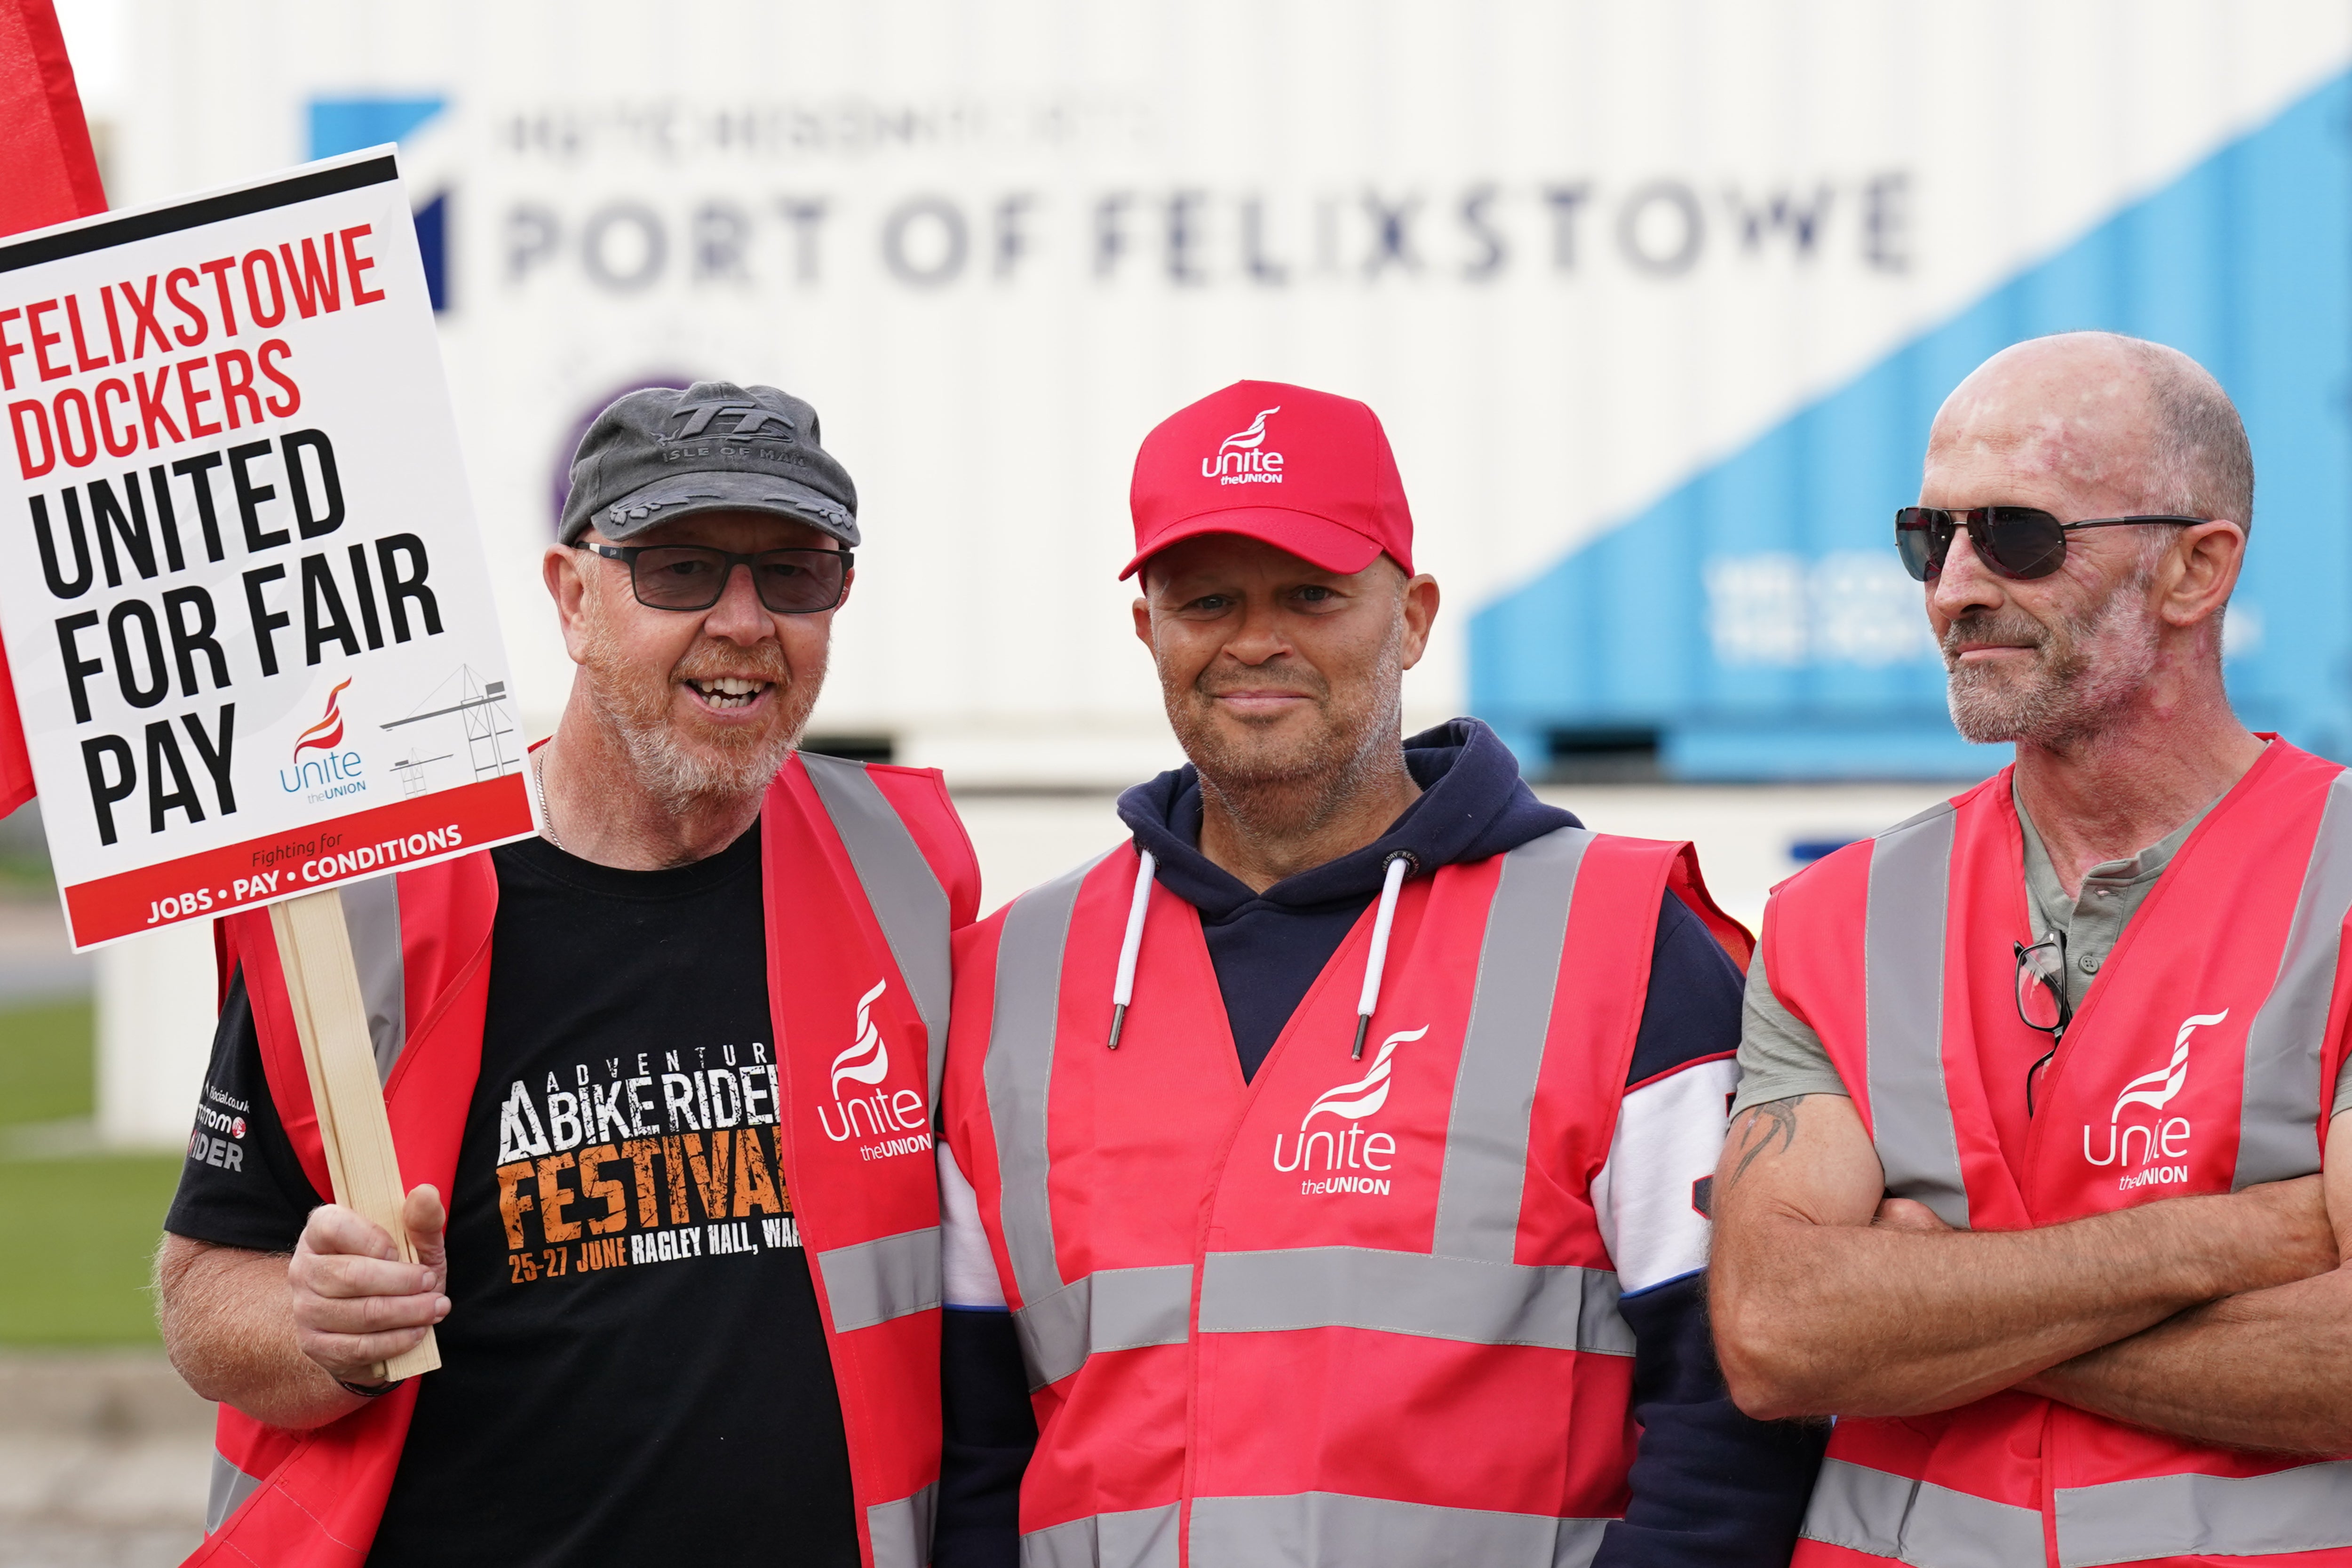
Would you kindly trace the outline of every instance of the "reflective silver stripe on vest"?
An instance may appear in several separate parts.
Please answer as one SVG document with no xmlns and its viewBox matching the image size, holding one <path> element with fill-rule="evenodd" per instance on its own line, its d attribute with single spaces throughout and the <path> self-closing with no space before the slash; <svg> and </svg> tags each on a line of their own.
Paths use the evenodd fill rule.
<svg viewBox="0 0 2352 1568">
<path fill-rule="evenodd" d="M 1193 1501 L 1190 1553 L 1193 1562 L 1221 1568 L 1425 1568 L 1432 1564 L 1475 1564 L 1479 1568 L 1582 1568 L 1593 1559 L 1608 1521 L 1449 1508 L 1325 1492 L 1283 1496 L 1202 1498 Z"/>
<path fill-rule="evenodd" d="M 2352 1461 L 2329 1461 L 2248 1478 L 2177 1474 L 2054 1491 L 2056 1538 L 2060 1568 L 2086 1568 L 2158 1558 L 2285 1554 L 2352 1546 Z"/>
<path fill-rule="evenodd" d="M 1186 1343 L 1193 1271 L 1189 1265 L 1100 1269 L 1018 1310 L 1013 1319 L 1029 1368 L 1032 1391 L 1075 1373 L 1095 1352 Z"/>
<path fill-rule="evenodd" d="M 950 990 L 950 905 L 947 893 L 902 819 L 861 763 L 803 752 L 801 761 L 851 859 L 866 899 L 929 1036 L 929 1104 L 938 1106 L 949 1027 Z"/>
<path fill-rule="evenodd" d="M 207 1535 L 216 1532 L 239 1506 L 261 1486 L 261 1479 L 244 1472 L 216 1450 L 212 1453 L 208 1488 L 205 1530 Z"/>
<path fill-rule="evenodd" d="M 1946 801 L 1876 836 L 1870 860 L 1864 942 L 1867 1097 L 1874 1139 L 1889 1194 L 1924 1203 L 1948 1225 L 1969 1226 L 1969 1204 L 1959 1164 L 1941 1049 L 1947 921 L 1950 901 L 1950 864 L 1957 824 L 1956 809 Z"/>
<path fill-rule="evenodd" d="M 1107 1513 L 1064 1522 L 1023 1535 L 1020 1543 L 1021 1568 L 1177 1568 L 1179 1562 L 1179 1507 L 1172 1503 L 1161 1507 Z M 1204 1564 L 1217 1560 L 1202 1557 L 1196 1545 L 1194 1558 Z"/>
<path fill-rule="evenodd" d="M 341 886 L 340 895 L 381 1083 L 389 1079 L 405 1045 L 404 963 L 396 876 L 387 875 Z"/>
<path fill-rule="evenodd" d="M 941 1306 L 943 1292 L 940 1229 L 935 1226 L 885 1237 L 818 1253 L 816 1262 L 836 1332 L 847 1332 Z"/>
<path fill-rule="evenodd" d="M 1533 1104 L 1550 1018 L 1569 912 L 1580 861 L 1594 834 L 1566 826 L 1506 853 L 1488 910 L 1470 1016 L 1465 1027 L 1448 1126 L 1432 1250 L 1439 1255 L 1508 1264 L 1515 1256 Z"/>
<path fill-rule="evenodd" d="M 2352 907 L 2352 773 L 2339 773 L 2329 789 L 2273 988 L 2250 1026 L 2246 1041 L 2240 1150 L 2232 1189 L 2315 1173 L 2319 1168 L 2317 1110 L 2332 1087 L 2321 1084 L 2326 1030 L 2344 919 Z"/>
<path fill-rule="evenodd" d="M 1832 1458 L 1822 1463 L 1800 1535 L 1806 1539 L 1924 1568 L 2011 1568 L 2044 1562 L 2043 1526 L 2039 1509 L 2010 1505 Z"/>
<path fill-rule="evenodd" d="M 982 1071 L 991 1121 L 997 1145 L 1002 1219 L 1015 1283 L 1024 1302 L 1041 1302 L 1064 1287 L 1054 1246 L 1052 1214 L 1047 1193 L 1050 1156 L 1047 1140 L 1047 1111 L 1060 994 L 1063 953 L 1076 899 L 1084 878 L 1101 861 L 1099 857 L 1021 896 L 1008 908 L 1000 935 L 991 1033 Z"/>
<path fill-rule="evenodd" d="M 907 1499 L 870 1505 L 866 1510 L 874 1568 L 922 1568 L 930 1562 L 930 1548 L 937 1498 L 937 1483 L 932 1483 Z"/>
<path fill-rule="evenodd" d="M 1633 1355 L 1635 1340 L 1618 1311 L 1619 1282 L 1611 1271 L 1564 1266 L 1528 1266 L 1349 1247 L 1209 1253 L 1203 1273 L 1199 1326 L 1205 1332 L 1280 1331 L 1345 1327 L 1490 1345 L 1524 1345 L 1616 1355 Z"/>
</svg>

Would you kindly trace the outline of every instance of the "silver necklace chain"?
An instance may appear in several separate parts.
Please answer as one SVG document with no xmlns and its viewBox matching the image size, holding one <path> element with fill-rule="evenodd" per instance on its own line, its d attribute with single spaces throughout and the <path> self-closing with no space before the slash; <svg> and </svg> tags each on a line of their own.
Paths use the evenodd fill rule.
<svg viewBox="0 0 2352 1568">
<path fill-rule="evenodd" d="M 551 845 L 561 849 L 562 846 L 553 826 L 544 780 L 544 752 L 543 748 L 532 757 L 532 772 L 540 810 L 541 831 Z"/>
</svg>

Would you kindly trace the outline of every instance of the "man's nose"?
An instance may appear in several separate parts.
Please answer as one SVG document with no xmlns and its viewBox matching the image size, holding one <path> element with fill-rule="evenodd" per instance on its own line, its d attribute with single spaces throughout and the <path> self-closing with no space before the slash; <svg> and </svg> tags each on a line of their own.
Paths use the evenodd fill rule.
<svg viewBox="0 0 2352 1568">
<path fill-rule="evenodd" d="M 760 600 L 749 563 L 731 563 L 719 600 L 706 614 L 704 627 L 709 635 L 749 645 L 770 639 L 775 635 L 771 616 Z"/>
<path fill-rule="evenodd" d="M 1273 604 L 1245 603 L 1241 623 L 1224 647 L 1224 652 L 1241 662 L 1254 667 L 1289 651 L 1291 647 L 1279 625 L 1279 617 Z"/>
<path fill-rule="evenodd" d="M 1955 532 L 1942 567 L 1928 584 L 1928 602 L 1934 613 L 1948 622 L 1970 613 L 1998 607 L 2006 600 L 2000 578 L 1984 564 L 1965 528 Z"/>
</svg>

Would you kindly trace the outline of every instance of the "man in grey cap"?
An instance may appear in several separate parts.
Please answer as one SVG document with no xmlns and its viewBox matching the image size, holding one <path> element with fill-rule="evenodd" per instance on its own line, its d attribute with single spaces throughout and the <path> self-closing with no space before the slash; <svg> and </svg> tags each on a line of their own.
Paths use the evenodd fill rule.
<svg viewBox="0 0 2352 1568">
<path fill-rule="evenodd" d="M 403 1262 L 386 1233 L 327 1198 L 319 1131 L 267 926 L 224 926 L 227 988 L 204 1100 L 238 1118 L 236 1161 L 187 1165 L 158 1262 L 166 1344 L 193 1387 L 222 1404 L 209 1550 L 264 1563 L 486 1563 L 768 1560 L 913 1568 L 926 1558 L 939 1462 L 939 1219 L 929 1131 L 946 1017 L 949 933 L 974 918 L 978 872 L 938 774 L 794 753 L 824 675 L 832 618 L 851 590 L 856 494 L 806 404 L 769 387 L 706 383 L 626 395 L 593 423 L 574 460 L 561 532 L 541 567 L 576 672 L 559 729 L 530 761 L 541 837 L 345 892 L 362 991 L 391 1023 L 385 1096 L 410 1192 L 404 1219 L 420 1262 Z M 436 1324 L 441 1370 L 395 1384 L 383 1368 Z"/>
</svg>

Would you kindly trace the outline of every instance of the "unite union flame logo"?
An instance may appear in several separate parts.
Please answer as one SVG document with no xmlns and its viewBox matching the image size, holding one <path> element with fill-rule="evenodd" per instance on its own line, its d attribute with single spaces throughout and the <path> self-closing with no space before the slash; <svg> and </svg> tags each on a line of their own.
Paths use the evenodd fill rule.
<svg viewBox="0 0 2352 1568">
<path fill-rule="evenodd" d="M 1392 1069 L 1391 1059 L 1399 1044 L 1420 1039 L 1428 1033 L 1429 1025 L 1417 1029 L 1391 1034 L 1381 1045 L 1368 1073 L 1360 1079 L 1328 1089 L 1311 1104 L 1301 1121 L 1302 1132 L 1314 1116 L 1327 1112 L 1349 1121 L 1359 1121 L 1381 1110 L 1390 1091 Z"/>
<path fill-rule="evenodd" d="M 322 717 L 299 737 L 293 748 L 293 759 L 298 762 L 306 750 L 331 751 L 341 742 L 344 732 L 344 722 L 339 705 L 340 695 L 352 683 L 352 678 L 347 678 L 331 689 Z"/>
<path fill-rule="evenodd" d="M 1220 455 L 1228 450 L 1254 450 L 1262 446 L 1265 438 L 1265 421 L 1273 414 L 1280 411 L 1280 405 L 1260 411 L 1248 427 L 1225 438 L 1219 449 Z"/>
<path fill-rule="evenodd" d="M 832 1091 L 836 1101 L 840 1099 L 840 1084 L 845 1079 L 868 1087 L 878 1084 L 887 1077 L 890 1065 L 887 1047 L 869 1016 L 872 1004 L 887 990 L 887 979 L 878 983 L 858 1001 L 856 1018 L 856 1037 L 855 1043 L 835 1058 L 831 1071 Z"/>
<path fill-rule="evenodd" d="M 2179 1093 L 2185 1084 L 2190 1037 L 2197 1027 L 2221 1024 L 2228 1016 L 2227 1008 L 2218 1014 L 2192 1016 L 2182 1022 L 2178 1032 L 2173 1055 L 2168 1066 L 2133 1079 L 2124 1086 L 2111 1112 L 2111 1122 L 2118 1120 L 2126 1105 L 2141 1104 L 2160 1111 Z"/>
</svg>

